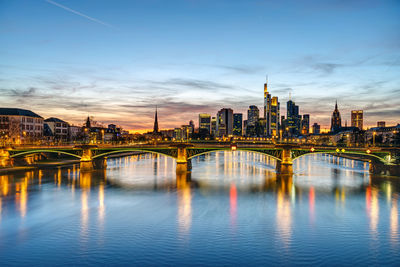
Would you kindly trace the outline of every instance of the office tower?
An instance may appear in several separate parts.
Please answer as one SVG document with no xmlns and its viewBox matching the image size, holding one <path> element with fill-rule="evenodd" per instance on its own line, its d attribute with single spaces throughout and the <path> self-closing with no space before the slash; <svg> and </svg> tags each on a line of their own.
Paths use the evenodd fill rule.
<svg viewBox="0 0 400 267">
<path fill-rule="evenodd" d="M 203 114 L 199 114 L 199 133 L 200 131 L 200 130 L 205 129 L 209 132 L 207 133 L 211 133 L 211 116 L 210 114 L 206 114 L 202 113 Z"/>
<path fill-rule="evenodd" d="M 299 107 L 291 100 L 290 99 L 287 103 L 287 116 L 286 125 L 287 131 L 289 136 L 294 136 L 299 134 L 300 125 L 301 121 L 301 117 L 299 114 Z"/>
<path fill-rule="evenodd" d="M 337 102 L 336 100 L 335 109 L 332 115 L 331 122 L 331 132 L 338 132 L 342 126 L 341 125 L 341 118 L 339 110 L 338 109 Z"/>
<path fill-rule="evenodd" d="M 247 122 L 249 121 L 245 120 L 243 122 L 243 135 L 248 136 L 247 128 L 248 124 Z"/>
<path fill-rule="evenodd" d="M 305 135 L 309 134 L 310 124 L 309 125 L 310 121 L 310 115 L 308 114 L 304 114 L 303 117 L 301 125 L 301 132 L 304 136 Z"/>
<path fill-rule="evenodd" d="M 266 83 L 264 83 L 264 116 L 266 123 L 265 127 L 265 131 L 264 135 L 266 136 L 270 136 L 271 134 L 271 117 L 272 113 L 271 106 L 271 94 L 269 94 L 268 89 L 268 78 L 267 76 Z M 251 125 L 249 121 L 248 124 L 248 125 L 252 126 L 252 123 Z"/>
<path fill-rule="evenodd" d="M 216 121 L 216 117 L 212 117 L 211 120 L 211 134 L 212 136 L 216 136 L 216 132 L 217 126 L 215 125 L 217 125 Z"/>
<path fill-rule="evenodd" d="M 189 128 L 190 134 L 191 136 L 194 132 L 195 126 L 193 120 L 190 120 L 189 124 Z"/>
<path fill-rule="evenodd" d="M 243 127 L 243 114 L 241 113 L 234 113 L 233 116 L 233 135 L 237 136 L 241 136 L 243 135 L 242 131 Z"/>
<path fill-rule="evenodd" d="M 314 134 L 320 134 L 320 125 L 316 123 L 315 122 L 312 126 L 313 135 Z"/>
<path fill-rule="evenodd" d="M 351 126 L 353 127 L 357 127 L 361 130 L 363 130 L 363 110 L 352 110 L 351 113 Z"/>
<path fill-rule="evenodd" d="M 249 107 L 247 117 L 247 125 L 250 126 L 255 126 L 257 121 L 258 121 L 259 117 L 259 110 L 257 106 L 252 105 L 250 106 Z"/>
<path fill-rule="evenodd" d="M 233 129 L 233 110 L 229 108 L 224 108 L 217 112 L 216 125 L 217 136 L 220 137 L 231 135 L 232 135 Z"/>
<path fill-rule="evenodd" d="M 386 125 L 385 121 L 378 121 L 377 123 L 377 127 L 387 127 L 384 125 Z"/>
<path fill-rule="evenodd" d="M 270 122 L 269 124 L 267 120 L 266 123 L 266 135 L 269 136 L 275 136 L 275 137 L 279 135 L 279 130 L 280 124 L 279 119 L 280 121 L 280 104 L 278 101 L 278 97 L 273 97 L 271 101 L 271 107 L 270 116 L 267 116 L 270 118 Z"/>
</svg>

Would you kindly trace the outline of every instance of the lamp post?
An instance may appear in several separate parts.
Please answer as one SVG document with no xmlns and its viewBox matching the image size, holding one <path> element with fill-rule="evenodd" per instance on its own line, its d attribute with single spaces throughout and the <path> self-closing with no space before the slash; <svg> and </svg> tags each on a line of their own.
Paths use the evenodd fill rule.
<svg viewBox="0 0 400 267">
<path fill-rule="evenodd" d="M 375 142 L 376 132 L 373 132 L 373 147 L 375 147 Z"/>
</svg>

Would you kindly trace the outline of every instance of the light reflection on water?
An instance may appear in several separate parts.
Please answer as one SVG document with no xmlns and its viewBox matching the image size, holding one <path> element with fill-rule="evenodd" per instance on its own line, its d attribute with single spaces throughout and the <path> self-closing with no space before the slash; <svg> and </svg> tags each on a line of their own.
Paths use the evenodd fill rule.
<svg viewBox="0 0 400 267">
<path fill-rule="evenodd" d="M 328 155 L 307 155 L 294 162 L 294 176 L 280 176 L 275 173 L 275 160 L 265 155 L 250 152 L 228 151 L 201 155 L 193 160 L 193 169 L 190 175 L 175 175 L 175 160 L 159 155 L 145 154 L 109 159 L 107 169 L 80 173 L 79 166 L 74 166 L 0 175 L 0 264 L 29 264 L 35 261 L 47 264 L 134 264 L 138 265 L 183 264 L 216 265 L 263 264 L 287 265 L 300 264 L 378 264 L 394 265 L 400 260 L 398 213 L 399 177 L 387 178 L 369 176 L 367 163 L 338 158 Z"/>
</svg>

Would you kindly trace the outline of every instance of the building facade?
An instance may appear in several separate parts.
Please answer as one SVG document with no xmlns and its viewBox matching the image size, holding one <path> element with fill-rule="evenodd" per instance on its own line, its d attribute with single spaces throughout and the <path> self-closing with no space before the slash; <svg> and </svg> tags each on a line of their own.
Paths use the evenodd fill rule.
<svg viewBox="0 0 400 267">
<path fill-rule="evenodd" d="M 45 124 L 47 124 L 51 132 L 54 141 L 65 141 L 69 140 L 69 123 L 57 118 L 52 117 L 45 120 L 44 121 Z"/>
<path fill-rule="evenodd" d="M 233 110 L 229 108 L 224 108 L 217 112 L 216 125 L 217 136 L 219 137 L 228 136 L 233 134 Z"/>
<path fill-rule="evenodd" d="M 4 142 L 12 144 L 19 144 L 32 143 L 37 142 L 41 140 L 43 136 L 43 131 L 44 127 L 43 118 L 35 113 L 29 110 L 14 108 L 0 108 L 0 134 L 2 139 L 4 139 Z"/>
<path fill-rule="evenodd" d="M 357 127 L 361 130 L 363 130 L 363 110 L 352 110 L 351 113 L 351 126 L 353 127 Z"/>
<path fill-rule="evenodd" d="M 233 116 L 233 135 L 236 136 L 242 136 L 243 134 L 243 114 L 241 113 L 234 113 Z"/>
<path fill-rule="evenodd" d="M 201 129 L 205 129 L 209 132 L 207 133 L 211 133 L 211 115 L 209 114 L 201 113 L 203 114 L 199 114 L 199 133 Z"/>
</svg>

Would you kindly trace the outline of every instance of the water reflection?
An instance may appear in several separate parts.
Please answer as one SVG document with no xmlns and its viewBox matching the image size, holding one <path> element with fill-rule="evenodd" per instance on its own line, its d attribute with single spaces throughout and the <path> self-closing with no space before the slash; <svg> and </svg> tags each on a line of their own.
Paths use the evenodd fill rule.
<svg viewBox="0 0 400 267">
<path fill-rule="evenodd" d="M 276 205 L 277 206 L 276 213 L 276 222 L 279 235 L 284 247 L 288 248 L 291 242 L 292 228 L 292 210 L 290 198 L 291 193 L 292 189 L 292 177 L 282 177 L 277 180 L 280 184 L 278 188 L 277 194 Z"/>
<path fill-rule="evenodd" d="M 181 238 L 187 238 L 190 230 L 192 219 L 192 202 L 191 204 L 192 194 L 190 184 L 191 184 L 190 175 L 184 174 L 177 174 L 176 177 L 177 196 L 178 204 L 178 225 Z"/>
</svg>

